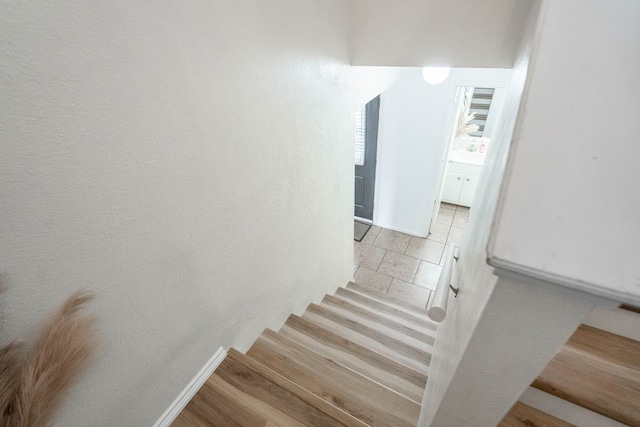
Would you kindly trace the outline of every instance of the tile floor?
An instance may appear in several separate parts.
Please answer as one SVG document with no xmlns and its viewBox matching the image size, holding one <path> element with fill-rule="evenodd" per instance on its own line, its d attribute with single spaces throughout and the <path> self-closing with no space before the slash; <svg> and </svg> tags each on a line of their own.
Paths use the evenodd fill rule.
<svg viewBox="0 0 640 427">
<path fill-rule="evenodd" d="M 435 227 L 427 238 L 419 238 L 395 231 L 374 226 L 369 231 L 361 242 L 354 242 L 354 281 L 370 289 L 425 308 L 435 287 L 441 270 L 442 255 L 446 244 L 452 243 L 458 247 L 469 215 L 469 208 L 465 207 L 442 203 Z"/>
</svg>

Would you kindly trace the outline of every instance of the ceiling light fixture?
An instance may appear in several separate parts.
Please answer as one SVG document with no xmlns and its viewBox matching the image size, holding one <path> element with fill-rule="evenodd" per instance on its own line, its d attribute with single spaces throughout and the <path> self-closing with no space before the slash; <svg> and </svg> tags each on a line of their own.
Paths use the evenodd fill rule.
<svg viewBox="0 0 640 427">
<path fill-rule="evenodd" d="M 441 83 L 446 80 L 450 72 L 450 67 L 423 67 L 422 72 L 423 79 L 429 84 L 436 85 Z"/>
</svg>

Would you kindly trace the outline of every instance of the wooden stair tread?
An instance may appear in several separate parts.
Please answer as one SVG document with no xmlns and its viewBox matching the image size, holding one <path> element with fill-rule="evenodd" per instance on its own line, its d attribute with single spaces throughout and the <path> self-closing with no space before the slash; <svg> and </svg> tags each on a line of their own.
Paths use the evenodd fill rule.
<svg viewBox="0 0 640 427">
<path fill-rule="evenodd" d="M 304 425 L 325 426 L 331 426 L 344 425 L 285 389 L 279 385 L 266 378 L 255 369 L 242 362 L 248 357 L 239 357 L 239 352 L 231 352 L 215 372 L 218 376 L 242 392 L 262 401 Z M 264 368 L 259 370 L 264 372 Z"/>
<path fill-rule="evenodd" d="M 409 356 L 401 352 L 402 350 L 390 343 L 381 333 L 379 337 L 371 337 L 360 333 L 342 324 L 308 310 L 303 314 L 302 318 L 319 326 L 335 333 L 340 336 L 344 337 L 357 344 L 392 360 L 426 376 L 431 355 L 427 353 L 424 360 L 416 360 L 413 355 Z M 375 333 L 375 331 L 370 332 Z"/>
<path fill-rule="evenodd" d="M 518 401 L 498 425 L 498 427 L 574 427 L 573 424 L 568 423 L 553 416 Z"/>
<path fill-rule="evenodd" d="M 426 366 L 430 361 L 430 353 L 406 343 L 406 339 L 400 339 L 397 335 L 391 336 L 387 333 L 381 332 L 379 328 L 376 328 L 346 317 L 341 314 L 321 306 L 310 304 L 303 316 L 308 318 L 311 315 L 319 316 L 359 334 L 363 335 L 393 349 L 393 351 Z"/>
<path fill-rule="evenodd" d="M 364 377 L 329 359 L 318 354 L 308 348 L 266 329 L 246 354 L 273 370 L 369 425 L 376 426 L 415 426 L 419 415 L 419 405 L 409 400 L 389 389 Z"/>
<path fill-rule="evenodd" d="M 276 425 L 297 426 L 301 427 L 305 425 L 277 410 L 261 400 L 244 393 L 231 385 L 214 373 L 210 377 L 182 412 L 172 426 L 220 426 L 224 425 L 247 426 L 259 426 Z"/>
<path fill-rule="evenodd" d="M 384 302 L 378 301 L 348 289 L 342 288 L 338 288 L 333 298 L 338 298 L 363 310 L 367 310 L 372 313 L 380 317 L 392 320 L 407 327 L 430 336 L 435 337 L 436 329 L 431 323 L 404 311 L 399 310 Z"/>
<path fill-rule="evenodd" d="M 411 369 L 400 363 L 375 351 L 350 340 L 346 337 L 336 333 L 313 322 L 308 319 L 292 315 L 285 324 L 305 332 L 326 342 L 331 342 L 338 348 L 345 347 L 355 355 L 371 364 L 379 364 L 397 376 L 406 380 L 422 388 L 426 387 L 426 375 L 415 370 Z"/>
<path fill-rule="evenodd" d="M 291 315 L 278 334 L 266 329 L 246 355 L 231 349 L 223 362 L 171 425 L 178 426 L 341 426 L 356 427 L 375 426 L 416 426 L 437 326 L 429 319 L 425 310 L 349 282 L 346 288 L 339 288 L 333 296 L 327 295 L 319 305 L 310 304 L 302 317 Z M 537 388 L 624 424 L 640 426 L 640 342 L 582 324 L 532 385 Z M 518 401 L 498 426 L 505 427 L 566 427 L 570 424 Z"/>
<path fill-rule="evenodd" d="M 300 385 L 292 381 L 247 355 L 243 354 L 232 348 L 229 352 L 227 356 L 239 362 L 257 372 L 265 378 L 306 402 L 339 422 L 339 425 L 344 425 L 350 427 L 366 427 L 364 423 L 318 396 L 312 393 Z"/>
<path fill-rule="evenodd" d="M 626 367 L 633 370 L 640 371 L 640 342 L 609 332 L 587 325 L 581 325 L 575 332 L 569 340 L 566 345 L 574 348 L 578 350 L 590 353 L 597 357 L 615 364 Z"/>
<path fill-rule="evenodd" d="M 369 311 L 360 308 L 346 301 L 327 294 L 322 300 L 320 307 L 338 314 L 346 318 L 376 330 L 423 351 L 430 351 L 435 341 L 435 337 L 419 332 L 393 320 L 385 318 Z"/>
<path fill-rule="evenodd" d="M 338 295 L 332 296 L 325 296 L 319 305 L 326 305 L 336 309 L 345 310 L 368 322 L 373 322 L 395 330 L 396 331 L 430 346 L 431 347 L 435 341 L 436 331 L 423 325 L 416 324 L 402 317 L 398 317 L 391 314 L 381 312 L 364 303 L 350 299 L 346 297 Z"/>
<path fill-rule="evenodd" d="M 388 315 L 403 319 L 423 329 L 434 331 L 438 328 L 438 324 L 427 319 L 423 316 L 408 310 L 403 309 L 387 301 L 380 300 L 350 288 L 337 288 L 335 295 L 340 297 L 346 299 L 362 304 L 379 313 Z"/>
<path fill-rule="evenodd" d="M 426 385 L 426 376 L 422 374 L 357 344 L 328 330 L 314 324 L 305 319 L 292 315 L 281 329 L 280 334 L 301 344 L 339 363 L 348 368 L 389 388 L 419 404 L 421 403 Z"/>
<path fill-rule="evenodd" d="M 537 388 L 607 417 L 629 425 L 640 425 L 640 343 L 583 324 L 561 350 L 548 364 L 532 385 Z"/>
<path fill-rule="evenodd" d="M 381 293 L 373 291 L 353 282 L 349 282 L 345 288 L 360 293 L 369 297 L 389 304 L 397 308 L 408 312 L 423 319 L 428 322 L 433 323 L 429 318 L 426 308 L 422 308 L 417 306 Z"/>
</svg>

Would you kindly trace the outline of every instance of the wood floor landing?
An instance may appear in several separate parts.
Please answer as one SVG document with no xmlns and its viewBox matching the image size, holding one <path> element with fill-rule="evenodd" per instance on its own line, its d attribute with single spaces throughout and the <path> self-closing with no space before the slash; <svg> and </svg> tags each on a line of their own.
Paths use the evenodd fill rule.
<svg viewBox="0 0 640 427">
<path fill-rule="evenodd" d="M 338 289 L 334 295 L 327 295 L 320 304 L 310 304 L 302 316 L 291 315 L 279 331 L 265 330 L 245 355 L 231 349 L 223 362 L 173 423 L 175 427 L 196 426 L 370 426 L 411 427 L 416 426 L 427 381 L 427 373 L 438 326 L 429 319 L 425 310 L 350 283 L 347 287 Z M 542 373 L 533 386 L 629 425 L 640 425 L 640 343 L 583 325 Z M 566 427 L 570 424 L 518 401 L 500 423 L 499 427 Z"/>
</svg>

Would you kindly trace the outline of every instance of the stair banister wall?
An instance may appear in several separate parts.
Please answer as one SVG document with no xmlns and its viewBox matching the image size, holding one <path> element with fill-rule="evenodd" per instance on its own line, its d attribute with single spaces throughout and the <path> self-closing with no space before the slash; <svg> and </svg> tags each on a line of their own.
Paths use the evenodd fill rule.
<svg viewBox="0 0 640 427">
<path fill-rule="evenodd" d="M 516 122 L 517 114 L 524 88 L 531 53 L 535 16 L 535 11 L 532 9 L 528 27 L 528 33 L 523 39 L 519 54 L 513 69 L 512 79 L 500 124 L 496 131 L 485 160 L 485 165 L 480 179 L 477 196 L 469 217 L 459 253 L 459 261 L 456 266 L 453 285 L 459 288 L 458 298 L 449 305 L 449 317 L 440 325 L 429 370 L 429 379 L 422 404 L 419 426 L 443 425 L 448 422 L 452 425 L 471 425 L 472 415 L 466 408 L 476 400 L 459 396 L 459 400 L 450 391 L 468 346 L 473 338 L 474 331 L 482 316 L 484 310 L 496 289 L 497 278 L 493 273 L 493 269 L 486 264 L 486 247 L 490 226 L 498 196 L 499 186 L 503 176 L 510 142 Z M 493 415 L 495 408 L 489 407 L 479 413 L 472 406 L 469 410 L 479 416 L 478 424 L 491 425 L 480 420 L 491 420 L 495 424 L 499 417 Z M 475 273 L 472 281 L 466 282 L 467 273 Z M 455 410 L 451 410 L 455 405 L 460 406 Z M 468 390 L 472 392 L 473 388 L 470 384 Z"/>
<path fill-rule="evenodd" d="M 525 89 L 525 84 L 538 25 L 538 17 L 543 11 L 542 2 L 532 2 L 527 28 L 515 65 L 504 116 L 492 142 L 480 180 L 478 196 L 471 211 L 454 273 L 453 285 L 460 288 L 456 299 L 450 295 L 448 318 L 440 325 L 429 372 L 429 379 L 425 393 L 419 426 L 463 426 L 496 425 L 549 360 L 568 338 L 593 306 L 594 302 L 533 283 L 510 278 L 498 278 L 486 261 L 486 248 L 511 141 L 519 136 L 513 132 L 517 127 L 518 113 Z"/>
<path fill-rule="evenodd" d="M 522 110 L 521 131 L 509 157 L 507 179 L 502 189 L 488 247 L 489 263 L 496 267 L 625 303 L 640 305 L 640 265 L 637 261 L 640 250 L 640 199 L 636 191 L 638 161 L 640 150 L 635 129 L 629 129 L 637 120 L 637 113 L 640 109 L 640 48 L 640 3 L 632 0 L 548 1 L 528 87 L 528 94 Z"/>
<path fill-rule="evenodd" d="M 459 294 L 438 331 L 419 426 L 449 426 L 496 425 L 595 305 L 614 306 L 622 301 L 640 301 L 640 289 L 637 284 L 637 264 L 631 259 L 638 251 L 638 199 L 626 197 L 614 183 L 632 181 L 638 146 L 624 134 L 638 105 L 636 91 L 640 59 L 635 43 L 640 33 L 637 23 L 640 8 L 636 2 L 620 1 L 613 4 L 600 0 L 567 2 L 534 2 L 520 55 L 514 67 L 514 83 L 500 134 L 493 139 L 479 188 L 460 249 L 460 258 L 454 275 Z M 594 126 L 584 128 L 584 118 L 592 105 L 598 105 L 602 112 Z M 612 225 L 605 232 L 595 232 L 604 222 Z M 602 88 L 591 92 L 594 83 Z M 611 252 L 618 243 L 622 250 Z"/>
</svg>

